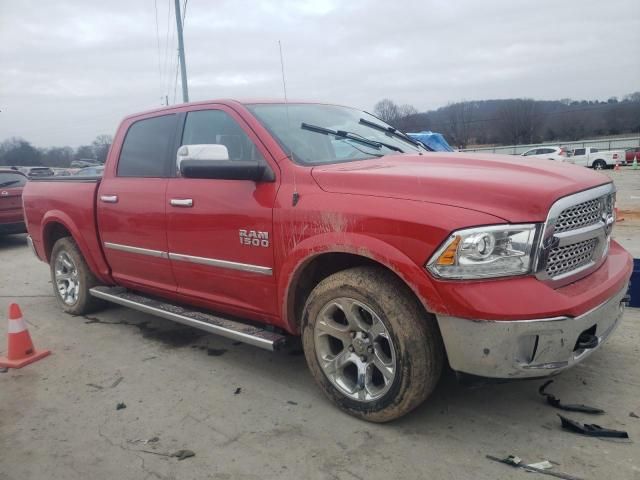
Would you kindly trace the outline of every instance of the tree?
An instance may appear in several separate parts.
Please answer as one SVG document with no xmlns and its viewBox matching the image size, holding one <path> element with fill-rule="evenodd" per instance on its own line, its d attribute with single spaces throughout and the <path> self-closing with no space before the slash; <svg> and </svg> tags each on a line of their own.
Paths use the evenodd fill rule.
<svg viewBox="0 0 640 480">
<path fill-rule="evenodd" d="M 382 120 L 387 123 L 392 124 L 399 118 L 399 108 L 392 100 L 388 99 L 383 99 L 377 103 L 374 107 L 374 114 Z"/>
<path fill-rule="evenodd" d="M 42 164 L 46 166 L 55 167 L 69 167 L 72 160 L 74 152 L 72 148 L 68 146 L 63 147 L 53 147 L 46 149 L 42 150 Z"/>
<path fill-rule="evenodd" d="M 75 160 L 95 160 L 96 158 L 94 152 L 93 145 L 80 145 L 76 150 L 74 157 Z"/>
<path fill-rule="evenodd" d="M 413 106 L 408 104 L 398 105 L 389 99 L 383 99 L 374 106 L 374 111 L 375 115 L 385 122 L 401 130 L 406 130 L 412 128 L 416 123 L 414 116 L 418 115 L 418 110 Z"/>
<path fill-rule="evenodd" d="M 465 101 L 457 103 L 449 104 L 445 109 L 445 116 L 444 133 L 451 143 L 459 148 L 465 148 L 471 139 L 471 125 L 474 113 L 474 103 Z"/>
<path fill-rule="evenodd" d="M 94 157 L 98 162 L 103 163 L 105 162 L 109 149 L 113 140 L 112 136 L 104 134 L 97 136 L 92 143 L 93 153 Z"/>
<path fill-rule="evenodd" d="M 626 102 L 640 102 L 640 91 L 638 91 L 625 95 L 623 99 Z"/>
<path fill-rule="evenodd" d="M 498 110 L 498 129 L 500 137 L 503 143 L 512 144 L 534 143 L 537 138 L 539 130 L 542 124 L 542 116 L 538 109 L 536 101 L 529 99 L 516 99 L 509 100 Z"/>
<path fill-rule="evenodd" d="M 0 165 L 13 166 L 36 166 L 41 165 L 41 152 L 30 144 L 29 142 L 21 138 L 13 137 L 0 144 Z"/>
</svg>

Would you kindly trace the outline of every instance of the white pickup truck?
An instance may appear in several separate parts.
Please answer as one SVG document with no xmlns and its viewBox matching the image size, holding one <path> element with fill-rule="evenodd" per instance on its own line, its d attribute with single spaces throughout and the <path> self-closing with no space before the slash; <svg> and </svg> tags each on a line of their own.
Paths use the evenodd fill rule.
<svg viewBox="0 0 640 480">
<path fill-rule="evenodd" d="M 625 154 L 624 150 L 600 151 L 597 148 L 587 147 L 574 149 L 569 156 L 569 162 L 586 167 L 591 167 L 597 170 L 605 169 L 609 167 L 614 167 L 618 163 L 621 165 L 626 165 Z"/>
</svg>

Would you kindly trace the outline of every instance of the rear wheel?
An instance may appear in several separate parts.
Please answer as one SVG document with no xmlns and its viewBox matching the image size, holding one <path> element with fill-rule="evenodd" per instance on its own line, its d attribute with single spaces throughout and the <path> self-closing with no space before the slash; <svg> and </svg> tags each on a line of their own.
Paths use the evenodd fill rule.
<svg viewBox="0 0 640 480">
<path fill-rule="evenodd" d="M 56 299 L 65 312 L 75 315 L 82 315 L 96 310 L 105 306 L 103 301 L 90 295 L 89 290 L 95 286 L 99 285 L 99 282 L 90 270 L 72 237 L 65 237 L 58 240 L 53 247 L 50 260 L 51 277 Z"/>
<path fill-rule="evenodd" d="M 316 381 L 327 396 L 340 408 L 350 414 L 373 422 L 386 422 L 404 415 L 422 403 L 435 387 L 440 376 L 443 362 L 443 347 L 434 317 L 425 313 L 410 291 L 394 276 L 383 269 L 372 267 L 356 267 L 332 275 L 320 282 L 309 296 L 305 308 L 303 322 L 303 346 L 307 362 Z"/>
<path fill-rule="evenodd" d="M 607 164 L 603 160 L 597 159 L 599 160 L 595 160 L 593 164 L 593 168 L 596 170 L 602 170 L 607 168 Z"/>
</svg>

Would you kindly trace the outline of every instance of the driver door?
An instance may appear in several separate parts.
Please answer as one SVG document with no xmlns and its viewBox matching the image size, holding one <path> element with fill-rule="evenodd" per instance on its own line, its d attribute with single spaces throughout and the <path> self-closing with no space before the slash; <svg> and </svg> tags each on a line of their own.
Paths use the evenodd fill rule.
<svg viewBox="0 0 640 480">
<path fill-rule="evenodd" d="M 179 293 L 204 302 L 211 308 L 241 314 L 249 312 L 274 314 L 277 310 L 276 301 L 276 283 L 274 277 L 273 230 L 272 225 L 273 209 L 279 182 L 276 174 L 276 182 L 241 180 L 183 178 L 177 174 L 169 180 L 166 194 L 168 250 Z M 256 160 L 268 163 L 274 172 L 278 172 L 269 154 L 253 132 L 233 110 L 223 106 L 212 109 L 210 105 L 187 113 L 181 135 L 180 145 L 225 145 L 230 161 Z"/>
</svg>

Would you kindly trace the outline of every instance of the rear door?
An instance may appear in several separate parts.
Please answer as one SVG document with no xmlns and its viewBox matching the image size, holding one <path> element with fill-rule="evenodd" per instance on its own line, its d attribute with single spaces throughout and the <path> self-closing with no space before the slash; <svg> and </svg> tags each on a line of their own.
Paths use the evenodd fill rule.
<svg viewBox="0 0 640 480">
<path fill-rule="evenodd" d="M 134 288 L 141 286 L 166 291 L 175 291 L 176 286 L 167 253 L 165 196 L 170 169 L 169 162 L 175 148 L 175 139 L 177 123 L 177 114 L 170 114 L 130 121 L 120 152 L 114 152 L 98 191 L 97 208 L 98 224 L 105 255 L 112 270 L 112 277 L 124 285 Z"/>
<path fill-rule="evenodd" d="M 278 185 L 277 178 L 275 182 L 259 182 L 244 180 L 194 179 L 176 177 L 169 180 L 166 198 L 168 230 L 168 249 L 176 279 L 179 293 L 206 301 L 211 308 L 221 307 L 243 312 L 276 313 L 273 246 L 272 214 Z M 233 110 L 225 106 L 213 107 L 187 112 L 180 144 L 221 144 L 226 146 L 231 160 L 256 160 L 270 164 L 270 168 L 277 173 L 275 162 L 266 162 L 270 155 L 253 132 Z"/>
<path fill-rule="evenodd" d="M 10 224 L 23 222 L 22 201 L 21 202 L 22 191 L 27 179 L 23 174 L 3 171 L 0 174 L 0 224 Z"/>
</svg>

